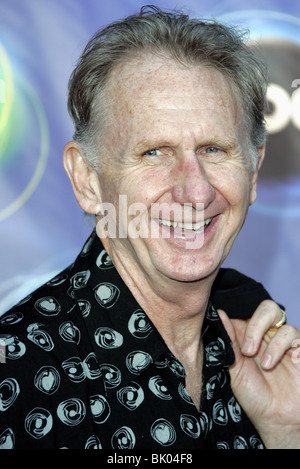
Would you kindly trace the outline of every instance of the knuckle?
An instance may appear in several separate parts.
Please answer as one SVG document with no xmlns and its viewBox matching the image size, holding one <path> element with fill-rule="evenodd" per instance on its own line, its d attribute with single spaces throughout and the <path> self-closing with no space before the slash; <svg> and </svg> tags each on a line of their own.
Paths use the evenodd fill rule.
<svg viewBox="0 0 300 469">
<path fill-rule="evenodd" d="M 286 324 L 283 326 L 282 327 L 282 332 L 284 332 L 286 337 L 293 336 L 295 336 L 295 334 L 297 331 L 292 325 Z"/>
<path fill-rule="evenodd" d="M 274 354 L 275 352 L 275 354 L 281 351 L 282 349 L 282 344 L 283 346 L 282 340 L 278 339 L 273 339 L 270 344 L 269 346 L 269 350 L 270 348 Z"/>
<path fill-rule="evenodd" d="M 264 300 L 260 305 L 258 309 L 260 314 L 268 315 L 272 314 L 272 315 L 276 314 L 277 316 L 278 310 L 280 313 L 280 308 L 274 301 L 267 299 L 268 300 Z"/>
</svg>

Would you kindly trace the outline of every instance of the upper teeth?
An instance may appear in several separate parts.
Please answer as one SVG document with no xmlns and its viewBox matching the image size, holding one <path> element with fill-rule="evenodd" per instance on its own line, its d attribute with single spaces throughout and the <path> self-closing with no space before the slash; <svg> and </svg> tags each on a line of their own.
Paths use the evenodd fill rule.
<svg viewBox="0 0 300 469">
<path fill-rule="evenodd" d="M 208 225 L 211 222 L 212 218 L 210 218 L 203 221 L 195 223 L 184 223 L 173 221 L 160 219 L 159 221 L 162 225 L 175 228 L 178 227 L 182 229 L 193 230 L 197 231 L 198 230 L 203 227 Z"/>
</svg>

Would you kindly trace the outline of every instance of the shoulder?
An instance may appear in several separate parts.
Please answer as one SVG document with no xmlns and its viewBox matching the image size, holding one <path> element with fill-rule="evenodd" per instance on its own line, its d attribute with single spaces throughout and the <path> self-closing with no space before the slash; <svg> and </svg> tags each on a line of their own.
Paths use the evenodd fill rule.
<svg viewBox="0 0 300 469">
<path fill-rule="evenodd" d="M 42 285 L 24 298 L 2 315 L 0 317 L 0 325 L 14 324 L 20 321 L 21 316 L 41 317 L 40 314 L 46 318 L 50 318 L 59 314 L 64 309 L 68 308 L 73 302 L 71 297 L 67 294 L 70 287 L 71 266 L 70 266 Z M 13 318 L 17 315 L 19 320 L 17 321 Z"/>
<path fill-rule="evenodd" d="M 221 268 L 213 285 L 211 296 L 211 301 L 216 309 L 223 309 L 231 318 L 246 319 L 252 316 L 252 315 L 261 302 L 267 299 L 272 299 L 267 291 L 262 284 L 234 269 L 225 268 Z"/>
<path fill-rule="evenodd" d="M 72 297 L 70 289 L 70 279 L 71 269 L 69 267 L 30 294 L 1 316 L 0 317 L 0 343 L 3 356 L 5 352 L 5 359 L 16 360 L 24 355 L 27 348 L 28 341 L 33 342 L 40 346 L 44 343 L 44 348 L 50 347 L 51 334 L 50 332 L 53 325 L 57 320 L 61 321 L 63 317 L 67 317 L 69 312 L 78 306 L 76 300 Z"/>
</svg>

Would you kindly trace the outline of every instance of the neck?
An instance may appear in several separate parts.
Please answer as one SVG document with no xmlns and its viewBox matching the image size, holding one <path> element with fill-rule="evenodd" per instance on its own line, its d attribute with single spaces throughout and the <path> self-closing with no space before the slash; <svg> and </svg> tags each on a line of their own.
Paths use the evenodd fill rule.
<svg viewBox="0 0 300 469">
<path fill-rule="evenodd" d="M 213 282 L 217 273 L 213 276 L 196 282 L 182 282 L 171 279 L 158 277 L 153 278 L 141 271 L 138 265 L 133 263 L 119 255 L 113 255 L 106 245 L 105 247 L 118 272 L 138 303 L 148 316 L 157 329 L 171 351 L 179 360 L 183 360 L 185 354 L 193 361 L 197 360 L 201 343 L 201 330 Z"/>
<path fill-rule="evenodd" d="M 185 386 L 199 412 L 202 381 L 202 366 L 203 356 L 201 332 L 212 285 L 217 273 L 207 278 L 194 282 L 181 282 L 170 279 L 147 275 L 141 269 L 138 264 L 129 260 L 126 256 L 119 255 L 113 255 L 108 245 L 104 245 L 118 272 L 138 303 L 148 316 L 164 340 L 169 349 L 185 368 Z"/>
</svg>

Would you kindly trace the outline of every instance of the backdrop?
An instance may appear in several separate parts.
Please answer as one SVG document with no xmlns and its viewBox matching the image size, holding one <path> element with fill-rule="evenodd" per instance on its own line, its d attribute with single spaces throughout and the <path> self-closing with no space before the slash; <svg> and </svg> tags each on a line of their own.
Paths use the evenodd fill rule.
<svg viewBox="0 0 300 469">
<path fill-rule="evenodd" d="M 93 33 L 107 23 L 138 11 L 145 2 L 126 0 L 0 0 L 0 260 L 0 314 L 67 265 L 72 262 L 92 229 L 76 202 L 62 165 L 62 151 L 65 143 L 72 139 L 73 129 L 66 108 L 68 78 L 85 44 Z M 266 159 L 260 175 L 258 200 L 250 210 L 246 223 L 226 263 L 263 283 L 275 299 L 286 306 L 290 322 L 300 328 L 300 287 L 299 276 L 300 254 L 300 159 L 299 155 L 300 105 L 300 3 L 293 0 L 227 0 L 185 0 L 183 7 L 174 0 L 152 0 L 152 3 L 162 8 L 183 8 L 193 16 L 218 18 L 229 23 L 239 24 L 250 29 L 252 39 L 259 40 L 261 50 L 270 66 L 271 85 L 268 92 L 270 107 L 268 116 L 269 136 Z"/>
</svg>

